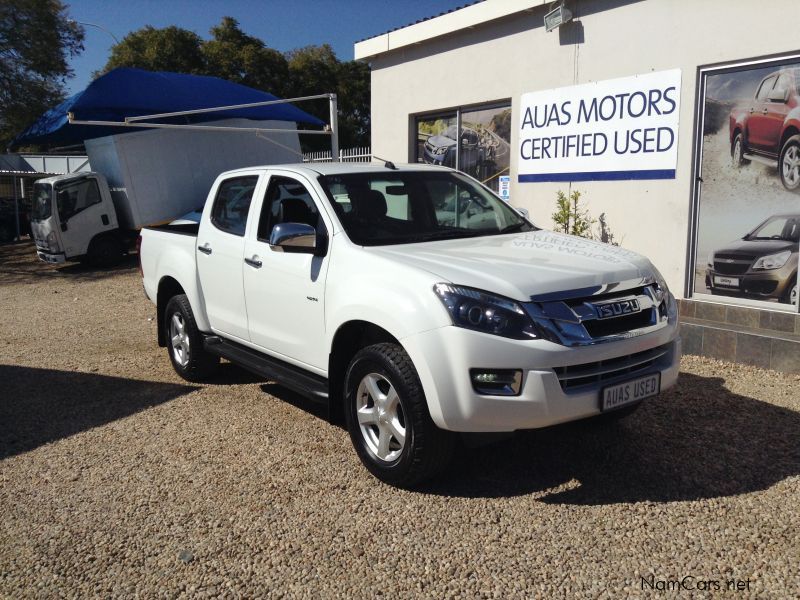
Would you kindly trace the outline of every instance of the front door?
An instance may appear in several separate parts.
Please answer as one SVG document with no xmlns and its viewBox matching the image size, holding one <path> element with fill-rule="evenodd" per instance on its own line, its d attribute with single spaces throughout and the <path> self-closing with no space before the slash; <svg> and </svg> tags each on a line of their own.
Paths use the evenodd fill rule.
<svg viewBox="0 0 800 600">
<path fill-rule="evenodd" d="M 77 180 L 72 180 L 56 185 L 56 208 L 60 225 L 58 233 L 66 258 L 85 255 L 92 239 L 97 234 L 117 227 L 116 217 L 110 197 L 104 202 L 96 179 L 91 176 Z"/>
<path fill-rule="evenodd" d="M 259 177 L 256 173 L 236 176 L 223 180 L 219 185 L 213 202 L 201 221 L 197 239 L 197 267 L 203 296 L 210 325 L 215 332 L 243 340 L 248 340 L 247 316 L 242 279 L 245 234 L 250 206 Z"/>
<path fill-rule="evenodd" d="M 249 319 L 250 340 L 269 353 L 327 371 L 328 350 L 325 346 L 324 295 L 328 258 L 307 253 L 278 252 L 271 249 L 268 242 L 273 227 L 280 223 L 304 223 L 315 227 L 323 238 L 331 228 L 316 192 L 310 184 L 294 175 L 273 174 L 270 178 L 261 208 L 257 228 L 252 228 L 245 242 L 244 286 Z"/>
</svg>

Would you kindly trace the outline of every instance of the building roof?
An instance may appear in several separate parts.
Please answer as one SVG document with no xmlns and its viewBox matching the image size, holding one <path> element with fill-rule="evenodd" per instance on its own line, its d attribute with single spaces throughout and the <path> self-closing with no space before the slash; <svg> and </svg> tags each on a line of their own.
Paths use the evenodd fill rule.
<svg viewBox="0 0 800 600">
<path fill-rule="evenodd" d="M 407 46 L 420 43 L 461 30 L 477 26 L 481 24 L 552 3 L 552 0 L 477 0 L 463 6 L 416 22 L 355 43 L 354 56 L 356 60 L 363 60 Z"/>
<path fill-rule="evenodd" d="M 36 170 L 17 154 L 0 154 L 0 174 L 21 174 L 36 173 Z"/>
</svg>

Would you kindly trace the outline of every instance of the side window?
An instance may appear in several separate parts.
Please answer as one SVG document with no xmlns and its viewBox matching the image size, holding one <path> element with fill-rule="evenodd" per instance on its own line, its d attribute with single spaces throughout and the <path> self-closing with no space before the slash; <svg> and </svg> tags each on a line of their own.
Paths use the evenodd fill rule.
<svg viewBox="0 0 800 600">
<path fill-rule="evenodd" d="M 218 189 L 211 214 L 211 221 L 214 226 L 223 231 L 239 236 L 244 236 L 251 201 L 258 179 L 258 175 L 231 178 L 222 182 Z"/>
<path fill-rule="evenodd" d="M 85 179 L 78 182 L 64 185 L 57 190 L 56 197 L 58 213 L 61 220 L 65 221 L 88 207 L 101 202 L 101 198 L 96 179 Z"/>
<path fill-rule="evenodd" d="M 779 92 L 783 95 L 789 89 L 790 85 L 789 78 L 787 74 L 780 74 L 774 86 L 774 90 Z"/>
<path fill-rule="evenodd" d="M 273 176 L 270 180 L 259 220 L 257 237 L 260 241 L 269 242 L 270 235 L 274 226 L 281 223 L 304 223 L 318 229 L 321 223 L 318 211 L 311 195 L 303 184 L 291 178 L 279 176 Z"/>
<path fill-rule="evenodd" d="M 775 81 L 775 76 L 770 76 L 763 81 L 757 93 L 756 99 L 760 101 L 765 101 L 769 93 L 772 88 Z"/>
</svg>

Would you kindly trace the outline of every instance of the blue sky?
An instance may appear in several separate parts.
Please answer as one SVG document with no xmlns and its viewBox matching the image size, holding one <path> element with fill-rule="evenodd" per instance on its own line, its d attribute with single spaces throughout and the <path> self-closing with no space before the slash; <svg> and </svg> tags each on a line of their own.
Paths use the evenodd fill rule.
<svg viewBox="0 0 800 600">
<path fill-rule="evenodd" d="M 354 42 L 469 3 L 470 0 L 214 0 L 67 0 L 69 18 L 100 25 L 121 39 L 128 33 L 148 25 L 159 28 L 174 25 L 194 31 L 203 38 L 208 38 L 208 30 L 225 16 L 235 17 L 245 32 L 261 39 L 270 47 L 284 51 L 308 45 L 330 43 L 340 60 L 352 60 Z M 90 83 L 92 73 L 104 66 L 114 41 L 108 33 L 93 27 L 86 27 L 85 52 L 70 62 L 76 76 L 68 81 L 69 94 L 80 91 Z"/>
</svg>

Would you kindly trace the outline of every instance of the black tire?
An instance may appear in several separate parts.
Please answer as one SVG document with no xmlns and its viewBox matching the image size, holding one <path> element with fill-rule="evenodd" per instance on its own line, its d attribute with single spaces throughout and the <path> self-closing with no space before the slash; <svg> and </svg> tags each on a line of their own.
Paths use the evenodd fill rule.
<svg viewBox="0 0 800 600">
<path fill-rule="evenodd" d="M 207 380 L 216 373 L 219 363 L 219 357 L 206 352 L 203 347 L 203 340 L 202 335 L 197 326 L 190 304 L 186 295 L 182 294 L 171 298 L 167 304 L 164 315 L 164 324 L 167 340 L 167 350 L 173 367 L 178 375 L 189 382 L 201 382 Z M 180 345 L 185 353 L 183 361 L 179 360 L 180 352 L 178 352 L 173 341 L 171 325 L 176 316 L 183 325 L 185 338 Z"/>
<path fill-rule="evenodd" d="M 744 158 L 746 148 L 743 135 L 740 131 L 735 137 L 731 146 L 731 150 L 732 164 L 734 168 L 740 168 L 750 163 L 750 161 Z"/>
<path fill-rule="evenodd" d="M 383 482 L 399 487 L 412 487 L 432 477 L 443 470 L 450 462 L 455 448 L 456 434 L 438 428 L 431 419 L 423 389 L 412 361 L 402 347 L 388 342 L 365 347 L 357 353 L 348 367 L 345 379 L 345 417 L 352 442 L 361 461 L 372 474 Z M 365 395 L 358 396 L 359 388 L 369 375 L 377 375 L 384 384 L 392 385 L 397 394 L 397 416 L 401 419 L 405 434 L 403 445 L 392 452 L 400 454 L 388 460 L 381 459 L 370 446 L 367 433 L 363 431 L 357 415 L 359 403 L 364 402 Z M 381 426 L 376 421 L 373 432 L 377 432 Z M 374 401 L 368 393 L 366 402 Z M 365 424 L 365 428 L 369 429 L 374 426 Z"/>
<path fill-rule="evenodd" d="M 107 268 L 119 264 L 124 256 L 124 249 L 120 240 L 113 236 L 109 235 L 103 235 L 94 238 L 90 243 L 85 260 L 90 265 L 94 267 Z"/>
<path fill-rule="evenodd" d="M 787 190 L 800 194 L 800 164 L 796 161 L 800 161 L 800 135 L 794 135 L 787 139 L 782 146 L 778 163 L 778 169 L 782 183 Z M 789 158 L 790 152 L 793 158 L 792 162 L 795 166 L 791 169 L 783 163 Z"/>
<path fill-rule="evenodd" d="M 789 284 L 781 300 L 784 304 L 796 305 L 798 302 L 798 292 L 797 275 L 796 273 L 790 277 L 793 283 Z"/>
</svg>

